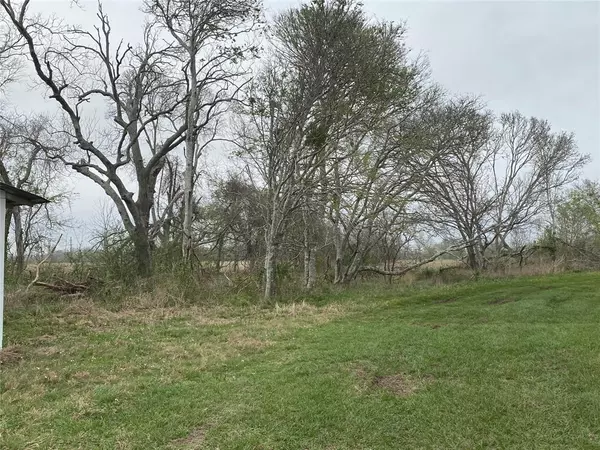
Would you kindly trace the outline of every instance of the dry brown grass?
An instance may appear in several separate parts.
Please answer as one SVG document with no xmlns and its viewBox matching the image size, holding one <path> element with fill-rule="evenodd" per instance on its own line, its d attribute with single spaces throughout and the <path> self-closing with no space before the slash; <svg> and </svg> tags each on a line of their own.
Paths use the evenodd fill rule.
<svg viewBox="0 0 600 450">
<path fill-rule="evenodd" d="M 439 259 L 426 264 L 420 268 L 420 270 L 431 269 L 437 269 L 448 268 L 461 267 L 465 265 L 461 261 L 455 260 Z"/>
<path fill-rule="evenodd" d="M 527 264 L 520 266 L 515 262 L 508 263 L 500 267 L 495 268 L 489 271 L 489 276 L 535 276 L 552 274 L 564 272 L 565 271 L 565 267 L 562 261 L 553 262 L 551 261 L 540 260 L 536 261 L 531 261 Z"/>
<path fill-rule="evenodd" d="M 319 307 L 309 304 L 304 301 L 300 303 L 285 304 L 283 305 L 276 304 L 274 309 L 271 311 L 266 311 L 264 314 L 268 317 L 308 317 L 313 318 L 319 322 L 329 321 L 346 314 L 349 310 L 354 308 L 357 305 L 347 304 L 341 304 L 335 303 L 329 304 L 323 307 Z"/>
<path fill-rule="evenodd" d="M 235 323 L 235 319 L 228 318 L 220 316 L 226 308 L 215 308 L 191 306 L 183 307 L 168 307 L 160 306 L 152 307 L 147 303 L 128 303 L 121 309 L 114 311 L 103 307 L 95 303 L 90 298 L 80 298 L 69 303 L 59 312 L 53 315 L 57 321 L 64 322 L 86 327 L 97 327 L 104 328 L 129 324 L 143 324 L 148 325 L 175 318 L 184 317 L 189 318 L 194 325 L 225 325 Z"/>
<path fill-rule="evenodd" d="M 17 363 L 23 359 L 23 349 L 19 346 L 8 346 L 0 350 L 0 364 L 5 365 Z"/>
<path fill-rule="evenodd" d="M 229 273 L 238 271 L 239 272 L 244 272 L 250 269 L 250 261 L 223 261 L 221 264 L 221 268 L 224 272 Z M 459 260 L 439 259 L 438 260 L 428 263 L 421 267 L 420 270 L 427 268 L 431 268 L 436 269 L 450 267 L 457 267 L 463 265 Z M 418 262 L 418 260 L 397 260 L 395 266 L 397 268 L 414 264 Z M 215 264 L 210 262 L 203 262 L 203 267 L 215 267 Z M 384 267 L 382 263 L 380 267 Z"/>
<path fill-rule="evenodd" d="M 251 336 L 244 332 L 238 331 L 233 331 L 228 335 L 227 344 L 240 349 L 262 349 L 269 346 L 273 345 L 273 341 L 266 339 L 261 339 Z"/>
<path fill-rule="evenodd" d="M 33 353 L 38 356 L 53 356 L 61 353 L 61 348 L 56 346 L 50 346 L 48 347 L 39 347 L 35 348 Z"/>
<path fill-rule="evenodd" d="M 107 309 L 86 298 L 80 298 L 52 311 L 45 311 L 44 322 L 53 329 L 63 330 L 61 337 L 47 334 L 24 339 L 22 347 L 9 347 L 2 355 L 2 364 L 17 362 L 25 355 L 28 360 L 46 361 L 49 366 L 57 358 L 67 358 L 84 350 L 88 344 L 82 339 L 63 339 L 66 335 L 79 336 L 78 330 L 92 329 L 94 333 L 118 333 L 126 327 L 145 327 L 176 319 L 178 328 L 192 328 L 213 327 L 215 333 L 201 340 L 169 339 L 156 340 L 153 345 L 159 361 L 187 361 L 185 365 L 192 362 L 195 370 L 200 370 L 233 357 L 265 350 L 296 329 L 323 324 L 347 314 L 353 308 L 352 304 L 317 307 L 304 302 L 265 309 L 254 307 L 227 307 L 223 306 L 207 307 L 192 306 L 181 308 L 131 308 L 115 311 Z M 26 382 L 32 385 L 48 386 L 63 380 L 73 386 L 92 383 L 107 383 L 140 369 L 136 365 L 123 364 L 119 374 L 98 373 L 82 369 L 38 371 L 21 381 L 17 373 L 12 381 L 18 385 Z M 166 381 L 180 379 L 184 374 L 179 364 L 166 364 L 160 374 Z M 125 348 L 130 342 L 121 338 L 96 345 L 99 354 L 111 352 L 114 347 Z M 41 388 L 40 395 L 46 392 Z"/>
</svg>

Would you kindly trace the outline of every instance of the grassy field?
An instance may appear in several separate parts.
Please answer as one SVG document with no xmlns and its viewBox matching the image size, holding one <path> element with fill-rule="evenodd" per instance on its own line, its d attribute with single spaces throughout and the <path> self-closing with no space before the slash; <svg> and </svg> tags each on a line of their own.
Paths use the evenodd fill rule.
<svg viewBox="0 0 600 450">
<path fill-rule="evenodd" d="M 366 293 L 331 294 L 302 303 L 269 309 L 189 307 L 181 311 L 166 308 L 111 311 L 80 299 L 70 306 L 31 306 L 9 309 L 4 333 L 10 347 L 1 356 L 0 449 L 151 449 L 155 448 L 262 449 L 505 448 L 600 448 L 600 274 L 573 274 L 557 276 L 489 281 L 419 290 L 385 287 Z"/>
</svg>

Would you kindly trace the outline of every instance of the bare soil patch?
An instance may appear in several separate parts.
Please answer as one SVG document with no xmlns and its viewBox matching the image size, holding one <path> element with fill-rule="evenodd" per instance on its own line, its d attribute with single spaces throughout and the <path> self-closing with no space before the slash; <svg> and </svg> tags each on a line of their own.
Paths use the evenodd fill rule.
<svg viewBox="0 0 600 450">
<path fill-rule="evenodd" d="M 419 387 L 419 383 L 411 380 L 402 374 L 393 374 L 395 375 L 382 376 L 378 376 L 373 379 L 373 385 L 379 388 L 383 388 L 400 397 L 406 397 L 414 393 Z"/>
<path fill-rule="evenodd" d="M 184 438 L 177 439 L 171 442 L 172 445 L 179 447 L 194 449 L 201 449 L 206 437 L 206 431 L 205 427 L 198 427 L 190 432 L 188 436 Z"/>
<path fill-rule="evenodd" d="M 378 389 L 383 389 L 399 397 L 407 397 L 413 394 L 427 384 L 433 381 L 433 376 L 418 377 L 412 376 L 402 373 L 375 376 L 367 366 L 361 364 L 354 366 L 352 370 L 354 374 L 361 382 L 357 389 L 362 392 L 367 391 L 373 388 Z"/>
</svg>

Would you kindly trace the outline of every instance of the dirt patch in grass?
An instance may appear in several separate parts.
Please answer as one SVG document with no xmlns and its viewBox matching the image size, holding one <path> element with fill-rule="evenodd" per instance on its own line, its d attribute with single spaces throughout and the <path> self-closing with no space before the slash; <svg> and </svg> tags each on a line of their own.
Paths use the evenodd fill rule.
<svg viewBox="0 0 600 450">
<path fill-rule="evenodd" d="M 373 385 L 376 387 L 385 389 L 398 396 L 402 397 L 406 397 L 414 393 L 419 388 L 419 384 L 409 379 L 404 374 L 393 374 L 395 375 L 382 376 L 378 376 L 373 379 Z"/>
<path fill-rule="evenodd" d="M 171 446 L 196 449 L 200 449 L 206 438 L 206 427 L 198 427 L 190 432 L 188 436 L 184 438 L 177 439 L 171 442 Z"/>
<path fill-rule="evenodd" d="M 74 379 L 79 380 L 88 379 L 90 376 L 90 372 L 86 371 L 79 371 L 74 373 L 70 376 Z"/>
<path fill-rule="evenodd" d="M 6 366 L 10 364 L 15 364 L 24 359 L 21 348 L 17 346 L 8 346 L 0 350 L 0 365 Z"/>
<path fill-rule="evenodd" d="M 515 302 L 516 300 L 515 298 L 511 297 L 499 297 L 489 302 L 490 305 L 498 305 Z"/>
<path fill-rule="evenodd" d="M 360 386 L 357 386 L 357 389 L 362 392 L 374 389 L 383 389 L 399 397 L 407 397 L 417 392 L 417 391 L 433 381 L 433 376 L 415 377 L 403 373 L 399 373 L 388 375 L 373 375 L 373 371 L 365 365 L 360 364 L 354 366 L 352 370 L 354 374 L 360 381 Z"/>
</svg>

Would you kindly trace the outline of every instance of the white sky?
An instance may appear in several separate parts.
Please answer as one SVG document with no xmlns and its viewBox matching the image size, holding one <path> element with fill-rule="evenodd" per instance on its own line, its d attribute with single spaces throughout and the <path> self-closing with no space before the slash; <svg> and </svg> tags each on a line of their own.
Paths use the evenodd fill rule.
<svg viewBox="0 0 600 450">
<path fill-rule="evenodd" d="M 588 178 L 600 180 L 600 2 L 556 1 L 533 2 L 443 1 L 439 2 L 388 0 L 363 0 L 366 10 L 374 16 L 392 21 L 406 21 L 409 29 L 408 44 L 416 52 L 423 51 L 428 55 L 434 79 L 452 92 L 477 94 L 496 112 L 519 110 L 525 114 L 549 120 L 555 130 L 574 131 L 581 151 L 590 154 L 593 159 L 583 175 Z M 73 235 L 75 240 L 84 245 L 89 228 L 99 213 L 104 195 L 101 189 L 78 176 L 75 190 L 77 194 L 72 203 L 72 214 L 82 224 Z M 140 37 L 143 16 L 138 9 L 141 2 L 134 0 L 104 1 L 105 11 L 109 14 L 115 35 L 135 43 Z M 70 7 L 69 0 L 32 0 L 33 9 L 53 13 L 69 22 L 85 25 L 93 24 L 96 2 L 84 2 L 85 12 Z M 28 81 L 22 80 L 9 93 L 9 100 L 21 109 L 51 110 L 57 106 L 31 91 Z M 299 4 L 299 1 L 267 0 L 264 4 L 272 11 Z"/>
</svg>

